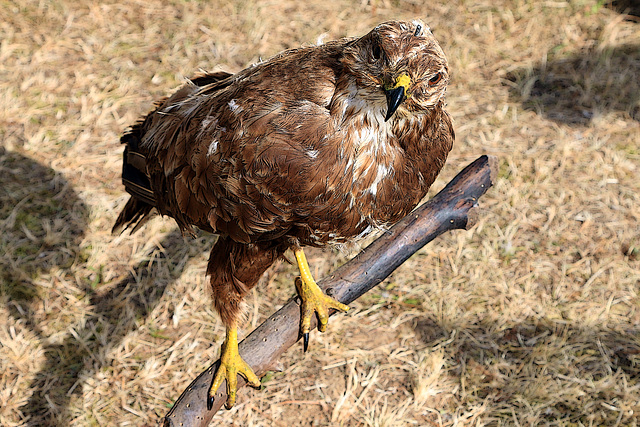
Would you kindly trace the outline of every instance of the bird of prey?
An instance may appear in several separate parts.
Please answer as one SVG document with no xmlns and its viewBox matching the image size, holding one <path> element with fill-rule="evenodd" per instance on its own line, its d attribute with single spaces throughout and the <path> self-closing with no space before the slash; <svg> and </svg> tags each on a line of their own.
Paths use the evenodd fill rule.
<svg viewBox="0 0 640 427">
<path fill-rule="evenodd" d="M 154 211 L 173 217 L 183 232 L 193 232 L 193 226 L 220 236 L 210 252 L 207 271 L 215 307 L 227 330 L 221 353 L 221 364 L 214 377 L 208 395 L 209 408 L 220 385 L 227 379 L 227 409 L 235 404 L 238 373 L 245 377 L 250 385 L 259 386 L 259 379 L 238 353 L 237 331 L 244 296 L 254 287 L 263 273 L 289 249 L 293 250 L 300 272 L 297 289 L 302 302 L 301 331 L 306 349 L 312 316 L 317 315 L 320 332 L 326 329 L 330 309 L 347 311 L 349 307 L 324 294 L 313 279 L 302 246 L 345 245 L 377 229 L 387 228 L 411 211 L 423 198 L 443 166 L 454 141 L 453 121 L 445 109 L 445 92 L 450 78 L 446 57 L 428 27 L 420 20 L 407 22 L 393 21 L 380 24 L 361 38 L 346 38 L 320 45 L 288 50 L 234 74 L 219 72 L 201 74 L 187 82 L 129 129 L 120 140 L 125 144 L 122 179 L 130 198 L 115 222 L 114 231 L 132 227 L 134 232 Z"/>
</svg>

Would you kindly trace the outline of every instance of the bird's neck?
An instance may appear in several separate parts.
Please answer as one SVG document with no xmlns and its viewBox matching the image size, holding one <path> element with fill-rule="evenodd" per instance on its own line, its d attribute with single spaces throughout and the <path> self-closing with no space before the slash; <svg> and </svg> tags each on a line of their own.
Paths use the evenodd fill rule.
<svg viewBox="0 0 640 427">
<path fill-rule="evenodd" d="M 345 123 L 358 116 L 366 116 L 366 120 L 370 123 L 378 122 L 384 124 L 385 104 L 385 98 L 382 92 L 378 93 L 367 88 L 359 87 L 353 78 L 345 78 L 337 82 L 335 91 L 330 105 L 331 116 L 339 125 Z"/>
</svg>

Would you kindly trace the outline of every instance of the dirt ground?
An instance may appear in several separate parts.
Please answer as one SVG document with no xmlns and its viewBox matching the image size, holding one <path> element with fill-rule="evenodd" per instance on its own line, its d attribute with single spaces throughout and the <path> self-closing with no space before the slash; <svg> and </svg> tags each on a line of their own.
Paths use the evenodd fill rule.
<svg viewBox="0 0 640 427">
<path fill-rule="evenodd" d="M 385 282 L 353 304 L 349 314 L 333 316 L 326 334 L 313 333 L 309 353 L 296 346 L 282 356 L 282 372 L 268 374 L 262 390 L 242 389 L 236 408 L 216 414 L 216 425 L 259 426 L 329 426 L 638 425 L 640 405 L 640 19 L 602 1 L 521 1 L 313 0 L 223 1 L 141 0 L 117 2 L 1 0 L 0 9 L 0 426 L 58 426 L 155 425 L 191 380 L 217 358 L 224 330 L 210 303 L 205 277 L 206 258 L 214 238 L 203 233 L 194 239 L 183 238 L 170 219 L 156 218 L 134 235 L 111 236 L 110 228 L 127 197 L 120 182 L 121 152 L 118 137 L 160 97 L 170 93 L 197 69 L 236 71 L 287 48 L 365 33 L 383 20 L 421 18 L 430 25 L 449 58 L 452 77 L 447 102 L 458 132 L 455 147 L 433 191 L 441 189 L 460 169 L 483 153 L 499 157 L 500 171 L 496 185 L 481 199 L 482 215 L 474 229 L 446 234 L 417 253 Z M 240 333 L 244 336 L 292 295 L 295 267 L 282 263 L 274 267 L 248 299 L 247 320 Z M 348 259 L 347 254 L 316 250 L 307 254 L 318 278 Z"/>
</svg>

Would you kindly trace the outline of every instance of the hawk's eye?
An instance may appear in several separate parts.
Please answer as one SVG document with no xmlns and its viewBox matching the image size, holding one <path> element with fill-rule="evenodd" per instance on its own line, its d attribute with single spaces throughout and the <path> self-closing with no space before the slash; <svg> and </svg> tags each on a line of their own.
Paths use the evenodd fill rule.
<svg viewBox="0 0 640 427">
<path fill-rule="evenodd" d="M 378 44 L 374 44 L 372 51 L 373 58 L 377 60 L 379 60 L 381 56 L 381 49 L 379 45 Z"/>
<path fill-rule="evenodd" d="M 428 81 L 429 86 L 433 86 L 440 82 L 442 78 L 442 73 L 439 72 L 436 74 L 430 79 Z"/>
</svg>

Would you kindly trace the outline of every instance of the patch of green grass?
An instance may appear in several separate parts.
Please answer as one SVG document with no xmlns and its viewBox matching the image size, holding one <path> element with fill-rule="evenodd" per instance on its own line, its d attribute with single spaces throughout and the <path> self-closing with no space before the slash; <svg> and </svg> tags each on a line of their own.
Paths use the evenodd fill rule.
<svg viewBox="0 0 640 427">
<path fill-rule="evenodd" d="M 153 327 L 149 327 L 149 332 L 152 337 L 167 340 L 171 340 L 172 338 L 171 337 L 164 334 L 164 329 L 160 328 Z"/>
<path fill-rule="evenodd" d="M 31 283 L 25 282 L 14 277 L 11 273 L 7 271 L 10 267 L 0 265 L 0 268 L 6 269 L 4 273 L 0 278 L 1 281 L 0 286 L 0 294 L 8 296 L 12 301 L 30 301 L 36 299 L 40 296 L 38 287 Z"/>
</svg>

